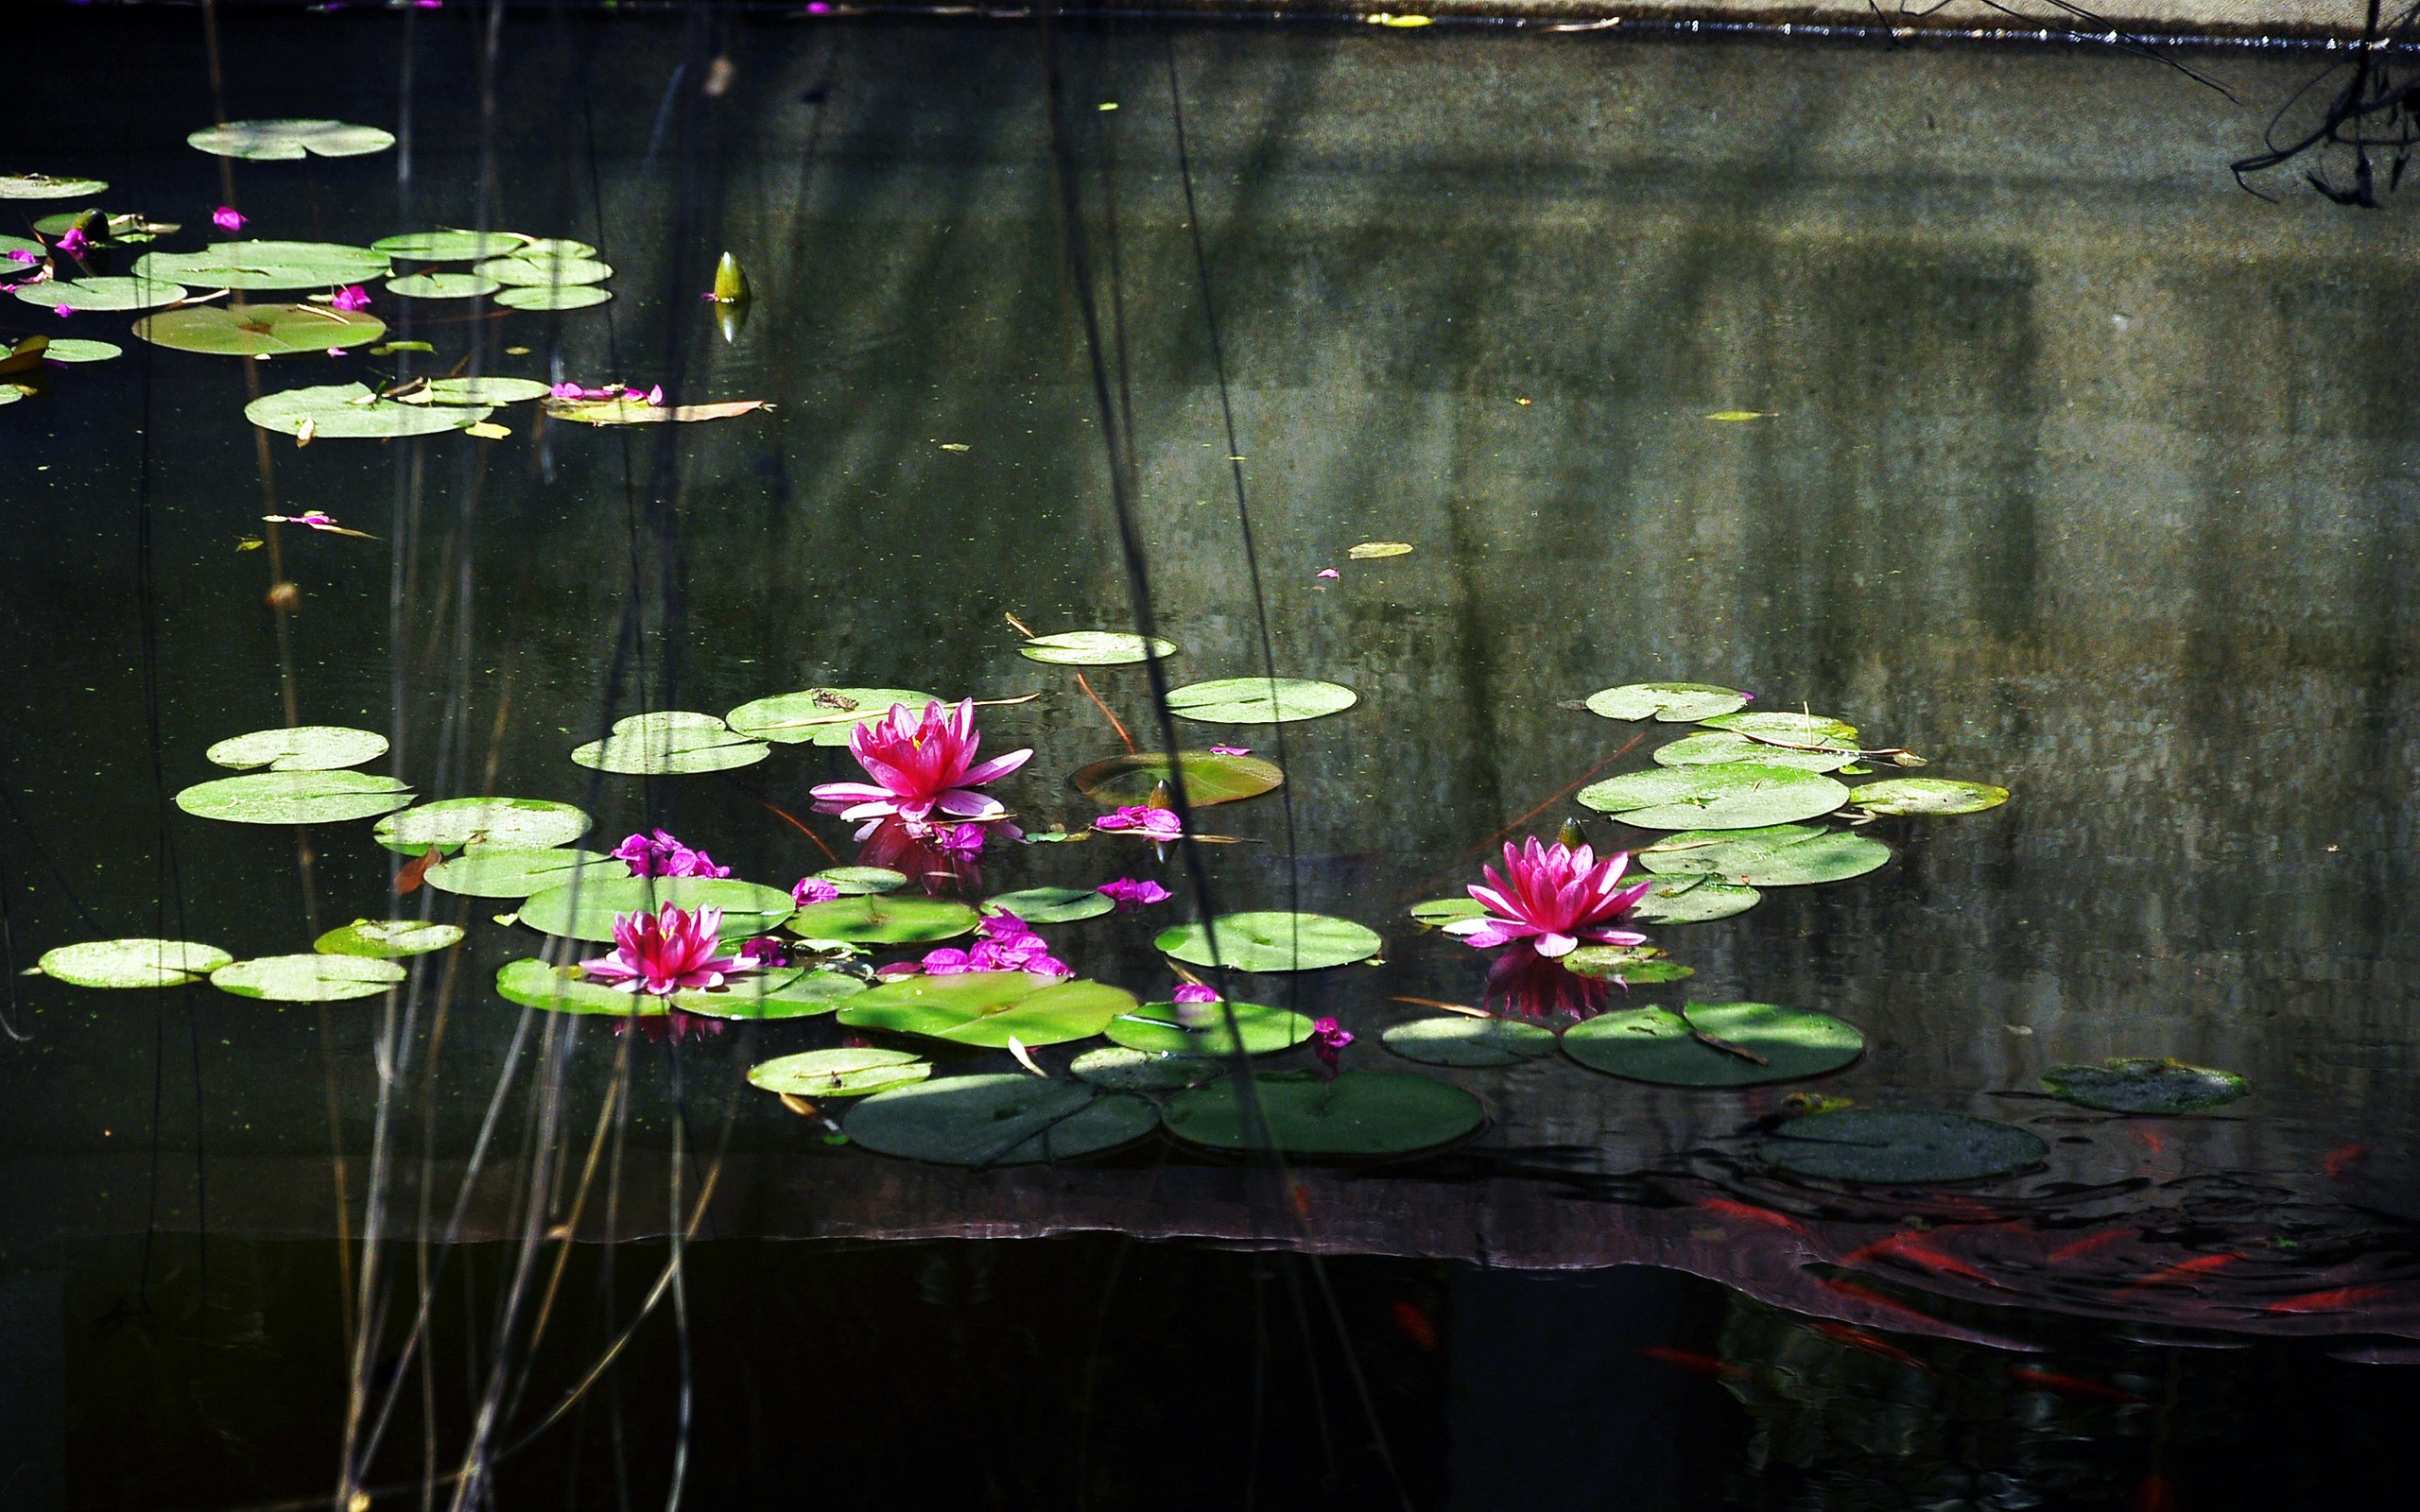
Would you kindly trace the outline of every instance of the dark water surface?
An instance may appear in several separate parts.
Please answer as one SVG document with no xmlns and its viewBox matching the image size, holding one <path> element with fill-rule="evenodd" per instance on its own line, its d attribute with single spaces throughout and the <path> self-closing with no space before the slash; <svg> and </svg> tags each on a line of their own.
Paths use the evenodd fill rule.
<svg viewBox="0 0 2420 1512">
<path fill-rule="evenodd" d="M 689 1382 L 690 1505 L 2166 1508 L 2383 1504 L 2420 1343 L 2411 1017 L 2415 389 L 2409 218 L 2241 194 L 2222 171 L 2311 65 L 2217 57 L 2246 105 L 2120 53 L 1725 44 L 1368 27 L 1085 31 L 1059 39 L 1065 152 L 1056 163 L 1031 25 L 512 13 L 482 112 L 481 15 L 241 14 L 225 19 L 226 112 L 409 125 L 408 153 L 235 167 L 252 235 L 353 241 L 479 220 L 596 242 L 614 302 L 557 318 L 379 297 L 394 335 L 435 344 L 421 367 L 665 386 L 773 412 L 706 426 L 541 427 L 526 404 L 504 440 L 273 442 L 266 491 L 236 362 L 131 342 L 124 317 L 0 304 L 0 334 L 106 336 L 128 354 L 1 411 L 8 939 L 18 968 L 58 943 L 121 934 L 195 938 L 251 957 L 387 911 L 392 857 L 350 824 L 292 833 L 182 815 L 167 802 L 224 736 L 284 722 L 260 515 L 322 507 L 376 541 L 285 531 L 293 692 L 303 722 L 367 725 L 424 798 L 484 792 L 579 801 L 595 841 L 661 822 L 758 882 L 828 863 L 769 804 L 801 815 L 845 755 L 810 746 L 728 776 L 599 782 L 566 759 L 607 717 L 644 708 L 719 712 L 819 682 L 991 696 L 986 748 L 1039 753 L 1002 791 L 1029 830 L 1090 820 L 1063 775 L 1119 748 L 1070 676 L 1016 656 L 1006 613 L 1044 630 L 1131 625 L 1062 185 L 1073 181 L 1108 335 L 1109 382 L 1131 394 L 1137 507 L 1177 679 L 1262 669 L 1171 109 L 1176 76 L 1278 672 L 1345 683 L 1361 696 L 1284 735 L 1295 848 L 1277 799 L 1215 810 L 1222 907 L 1304 906 L 1388 936 L 1384 963 L 1254 985 L 1359 1036 L 1346 1065 L 1403 1069 L 1377 1042 L 1401 996 L 1478 1001 L 1484 958 L 1410 926 L 1406 904 L 1473 881 L 1488 835 L 1535 811 L 1548 835 L 1574 806 L 1556 797 L 1644 730 L 1564 705 L 1615 683 L 1703 679 L 1925 754 L 1932 774 L 2005 783 L 2016 798 L 1972 818 L 1886 820 L 1893 864 L 1657 932 L 1694 969 L 1685 996 L 1816 1006 L 1860 1025 L 1870 1054 L 1822 1088 L 1867 1103 L 1964 1110 L 2035 1129 L 2043 1169 L 1954 1192 L 1815 1186 L 1774 1175 L 1753 1153 L 1781 1091 L 1681 1093 L 1562 1062 L 1439 1073 L 1478 1093 L 1487 1129 L 1447 1155 L 1370 1170 L 1308 1167 L 1277 1181 L 1154 1142 L 1098 1162 L 975 1173 L 887 1160 L 824 1139 L 740 1078 L 766 1057 L 838 1042 L 831 1020 L 617 1039 L 603 1021 L 526 1024 L 486 985 L 531 933 L 470 908 L 459 955 L 422 958 L 412 1066 L 387 1104 L 389 1236 L 459 1210 L 462 1246 L 432 1249 L 431 1375 L 406 1377 L 374 1488 L 454 1470 L 498 1329 L 544 1137 L 530 1088 L 560 1091 L 572 1172 L 625 1069 L 627 1132 L 580 1211 L 547 1333 L 498 1440 L 497 1504 L 652 1505 L 666 1494 Z M 120 995 L 13 977 L 0 1052 L 0 1507 L 220 1507 L 322 1494 L 335 1483 L 380 1074 L 378 1001 L 282 1009 L 205 988 Z M 217 162 L 184 146 L 214 115 L 198 17 L 182 10 L 30 14 L 11 27 L 51 71 L 11 156 L 113 184 L 109 207 L 205 223 Z M 1150 936 L 1187 915 L 1180 868 L 1122 841 L 994 850 L 984 890 L 1158 874 L 1179 900 L 1133 919 L 1055 927 L 1083 974 L 1164 995 Z M 2215 1114 L 2155 1121 L 2085 1113 L 2040 1095 L 2047 1067 L 2118 1055 L 2174 1056 L 2249 1079 L 2254 1095 Z M 631 1319 L 665 1269 L 670 1216 L 715 1192 L 686 1266 L 603 1382 L 522 1441 Z M 383 379 L 406 360 L 359 353 L 255 365 L 264 387 Z M 697 297 L 727 247 L 759 296 L 727 347 Z M 421 1251 L 383 1251 L 393 1287 L 371 1383 L 392 1383 Z M 1139 669 L 1093 676 L 1138 736 L 1150 723 Z"/>
</svg>

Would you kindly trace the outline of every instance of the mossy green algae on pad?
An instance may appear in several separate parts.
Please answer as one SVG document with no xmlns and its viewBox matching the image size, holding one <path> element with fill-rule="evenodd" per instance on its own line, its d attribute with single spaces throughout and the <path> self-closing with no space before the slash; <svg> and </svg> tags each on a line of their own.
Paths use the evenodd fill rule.
<svg viewBox="0 0 2420 1512">
<path fill-rule="evenodd" d="M 2231 1104 L 2246 1094 L 2248 1088 L 2241 1075 L 2166 1058 L 2134 1057 L 2112 1059 L 2096 1064 L 2056 1066 L 2042 1074 L 2041 1086 L 2061 1100 L 2096 1109 L 2139 1115 L 2172 1115 L 2203 1111 Z"/>
<path fill-rule="evenodd" d="M 1909 1109 L 1851 1108 L 1807 1115 L 1786 1123 L 1758 1144 L 1758 1155 L 1766 1161 L 1801 1176 L 1858 1182 L 1919 1184 L 1967 1181 L 2012 1174 L 2040 1163 L 2048 1152 L 2048 1143 L 2031 1132 L 2004 1124 L 1956 1113 Z"/>
<path fill-rule="evenodd" d="M 1314 1158 L 1366 1158 L 1401 1155 L 1440 1146 L 1468 1135 L 1485 1123 L 1485 1113 L 1477 1097 L 1451 1084 L 1406 1072 L 1347 1071 L 1327 1081 L 1311 1072 L 1269 1074 L 1251 1078 L 1270 1143 L 1285 1154 Z M 1164 1114 L 1169 1133 L 1186 1142 L 1226 1151 L 1244 1151 L 1261 1146 L 1261 1133 L 1245 1116 L 1238 1077 L 1231 1076 L 1170 1098 Z"/>
<path fill-rule="evenodd" d="M 265 771 L 203 782 L 182 790 L 174 798 L 179 807 L 199 817 L 258 824 L 305 824 L 337 822 L 372 817 L 407 806 L 414 797 L 410 789 L 397 779 L 346 770 L 285 772 Z"/>
<path fill-rule="evenodd" d="M 1203 968 L 1222 967 L 1250 973 L 1317 970 L 1354 963 L 1375 955 L 1384 944 L 1377 933 L 1351 920 L 1322 915 L 1279 911 L 1254 911 L 1219 916 L 1212 929 L 1197 923 L 1173 926 L 1155 936 L 1154 947 L 1178 960 Z"/>
<path fill-rule="evenodd" d="M 35 970 L 57 980 L 78 987 L 112 989 L 164 988 L 190 982 L 233 961 L 232 954 L 216 947 L 193 942 L 144 937 L 130 937 L 77 943 L 53 949 L 42 956 Z"/>
<path fill-rule="evenodd" d="M 1150 1100 L 1080 1083 L 1046 1080 L 1020 1073 L 952 1076 L 878 1094 L 851 1109 L 842 1125 L 853 1142 L 875 1153 L 942 1163 L 986 1167 L 1071 1159 L 1121 1146 L 1148 1135 L 1159 1122 L 1159 1111 Z"/>
<path fill-rule="evenodd" d="M 915 1035 L 969 1046 L 1006 1048 L 1011 1037 L 1027 1047 L 1066 1042 L 1099 1035 L 1117 1015 L 1135 1010 L 1133 995 L 1102 983 L 1011 971 L 904 977 L 866 990 L 840 1007 L 838 1022 L 850 1027 Z"/>
</svg>

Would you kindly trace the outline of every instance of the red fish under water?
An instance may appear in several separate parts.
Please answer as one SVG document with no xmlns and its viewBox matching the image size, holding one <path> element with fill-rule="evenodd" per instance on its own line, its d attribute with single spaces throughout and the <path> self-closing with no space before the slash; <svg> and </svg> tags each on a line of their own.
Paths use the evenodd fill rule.
<svg viewBox="0 0 2420 1512">
<path fill-rule="evenodd" d="M 1660 1346 L 1643 1346 L 1637 1350 L 1640 1355 L 1709 1379 L 1743 1378 L 1751 1373 L 1747 1366 L 1699 1353 Z"/>
<path fill-rule="evenodd" d="M 2315 1313 L 2345 1310 L 2360 1303 L 2392 1295 L 2392 1288 L 2378 1285 L 2338 1288 L 2285 1298 L 2264 1305 L 2262 1311 L 2272 1313 Z"/>
<path fill-rule="evenodd" d="M 2008 1380 L 2022 1385 L 2071 1397 L 2124 1403 L 2139 1403 L 2141 1399 L 2118 1387 L 2063 1373 L 2013 1366 L 2005 1372 Z"/>
<path fill-rule="evenodd" d="M 1842 1324 L 1824 1321 L 1812 1321 L 1809 1325 L 1814 1331 L 1833 1340 L 1910 1367 L 1928 1370 L 1930 1366 L 1917 1357 L 1866 1332 Z"/>
<path fill-rule="evenodd" d="M 2125 1228 L 2102 1230 L 2051 1251 L 2047 1258 L 2051 1263 L 2065 1263 L 2110 1245 L 2138 1236 L 2139 1229 Z"/>
<path fill-rule="evenodd" d="M 2363 1143 L 2353 1143 L 2342 1146 L 2324 1157 L 2322 1162 L 2324 1173 L 2332 1177 L 2341 1177 L 2364 1160 L 2371 1150 L 2371 1146 Z"/>
<path fill-rule="evenodd" d="M 1426 1312 L 1409 1299 L 1397 1299 L 1390 1306 L 1390 1318 L 1395 1329 L 1424 1352 L 1434 1353 L 1438 1348 L 1438 1336 L 1434 1323 Z"/>
<path fill-rule="evenodd" d="M 1782 1213 L 1720 1197 L 1700 1199 L 1698 1207 L 1724 1216 L 1774 1228 L 1803 1235 L 1809 1233 L 1805 1225 Z"/>
<path fill-rule="evenodd" d="M 1877 1258 L 1894 1259 L 1941 1274 L 1954 1275 L 1986 1284 L 1996 1284 L 1988 1274 L 1969 1263 L 1933 1248 L 1927 1235 L 1911 1230 L 1892 1235 L 1868 1245 L 1843 1257 L 1842 1263 L 1852 1265 Z"/>
<path fill-rule="evenodd" d="M 2242 1257 L 2233 1254 L 2218 1254 L 2199 1257 L 2171 1265 L 2140 1278 L 2120 1288 L 2120 1292 L 2131 1292 L 2152 1286 L 2169 1284 L 2209 1274 L 2238 1262 Z"/>
</svg>

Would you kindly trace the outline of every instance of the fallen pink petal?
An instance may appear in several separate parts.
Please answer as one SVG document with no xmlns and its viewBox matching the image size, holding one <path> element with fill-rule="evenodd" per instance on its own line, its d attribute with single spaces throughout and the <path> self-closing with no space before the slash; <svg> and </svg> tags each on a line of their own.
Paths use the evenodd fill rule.
<svg viewBox="0 0 2420 1512">
<path fill-rule="evenodd" d="M 1096 890 L 1112 900 L 1123 911 L 1131 911 L 1167 901 L 1172 896 L 1168 890 L 1155 881 L 1120 878 L 1099 885 Z"/>
<path fill-rule="evenodd" d="M 232 207 L 222 205 L 214 210 L 211 222 L 218 229 L 230 232 L 238 232 L 249 219 Z"/>
</svg>

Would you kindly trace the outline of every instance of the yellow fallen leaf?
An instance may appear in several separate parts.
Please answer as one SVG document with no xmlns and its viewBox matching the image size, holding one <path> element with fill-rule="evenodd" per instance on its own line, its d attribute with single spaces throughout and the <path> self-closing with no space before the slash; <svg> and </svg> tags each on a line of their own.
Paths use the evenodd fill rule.
<svg viewBox="0 0 2420 1512">
<path fill-rule="evenodd" d="M 1347 556 L 1353 559 L 1377 559 L 1409 555 L 1415 548 L 1411 543 L 1396 541 L 1365 541 L 1350 547 Z"/>
<path fill-rule="evenodd" d="M 491 421 L 482 421 L 464 427 L 465 434 L 484 439 L 501 439 L 512 434 L 509 427 Z"/>
<path fill-rule="evenodd" d="M 1431 25 L 1431 18 L 1425 15 L 1396 15 L 1384 12 L 1371 14 L 1367 19 L 1370 24 L 1398 28 L 1410 28 L 1423 27 Z"/>
<path fill-rule="evenodd" d="M 246 537 L 239 541 L 235 549 L 240 552 L 260 549 L 265 543 L 261 538 L 255 537 Z"/>
<path fill-rule="evenodd" d="M 967 453 L 971 451 L 971 445 L 967 443 L 937 443 L 942 451 L 954 453 Z"/>
<path fill-rule="evenodd" d="M 1709 414 L 1705 418 L 1711 421 L 1744 421 L 1770 417 L 1770 412 L 1762 412 L 1740 410 L 1726 410 Z"/>
</svg>

